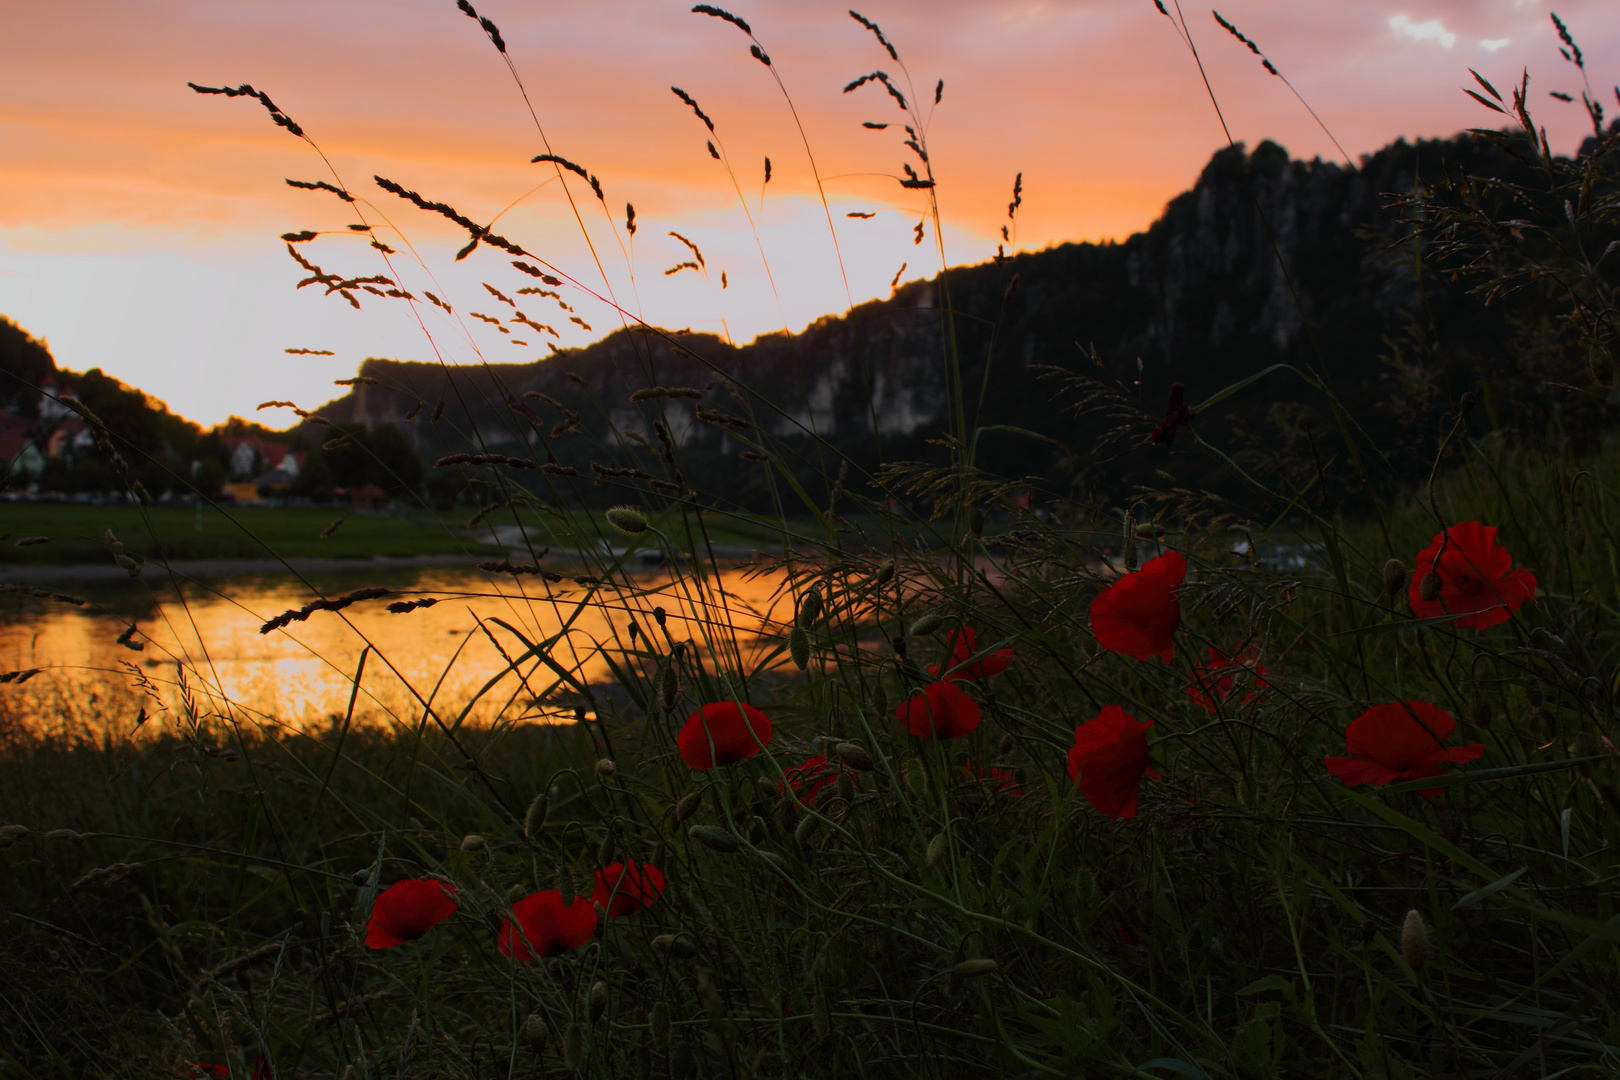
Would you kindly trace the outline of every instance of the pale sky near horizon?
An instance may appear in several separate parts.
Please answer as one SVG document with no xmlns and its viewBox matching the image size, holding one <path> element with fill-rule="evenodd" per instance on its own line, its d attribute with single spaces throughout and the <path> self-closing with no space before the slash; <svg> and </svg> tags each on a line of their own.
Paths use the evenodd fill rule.
<svg viewBox="0 0 1620 1080">
<path fill-rule="evenodd" d="M 951 264 L 993 255 L 1016 173 L 1025 177 L 1016 247 L 1124 237 L 1147 226 L 1225 141 L 1192 57 L 1151 0 L 862 0 L 899 51 L 916 87 L 840 3 L 752 0 L 723 5 L 748 21 L 776 65 L 800 121 L 739 30 L 672 0 L 601 0 L 593 4 L 483 0 L 478 9 L 498 25 L 552 149 L 600 177 L 608 213 L 581 181 L 569 180 L 607 279 L 606 287 L 549 166 L 529 163 L 544 147 L 509 73 L 485 35 L 448 0 L 81 1 L 51 5 L 0 0 L 0 312 L 49 342 L 61 367 L 100 367 L 207 425 L 276 397 L 317 406 L 369 355 L 466 363 L 546 356 L 545 335 L 518 325 L 506 336 L 469 314 L 512 315 L 481 283 L 512 293 L 533 283 L 487 246 L 455 264 L 464 233 L 376 188 L 373 173 L 447 203 L 500 232 L 648 322 L 728 333 L 739 342 L 888 294 L 890 283 L 937 273 L 935 240 L 912 244 L 924 199 L 898 186 L 905 116 L 879 86 L 841 93 L 850 79 L 883 68 L 922 100 Z M 1620 6 L 1609 0 L 1230 0 L 1219 7 L 1298 87 L 1352 156 L 1401 137 L 1437 137 L 1502 120 L 1463 95 L 1473 66 L 1504 92 L 1529 68 L 1532 106 L 1557 150 L 1572 151 L 1587 126 L 1584 113 L 1547 95 L 1582 91 L 1580 73 L 1561 59 L 1549 9 L 1565 19 L 1585 53 L 1593 90 L 1611 116 L 1620 108 Z M 261 88 L 309 133 L 390 247 L 401 284 L 449 299 L 457 316 L 360 293 L 363 311 L 306 287 L 277 235 L 306 228 L 329 232 L 299 251 L 328 270 L 352 276 L 394 273 L 348 226 L 360 218 L 327 193 L 291 190 L 282 179 L 333 180 L 312 147 L 274 126 L 258 102 L 195 95 L 186 82 Z M 1297 157 L 1339 157 L 1331 141 L 1260 60 L 1216 25 L 1207 6 L 1183 9 L 1235 139 L 1275 139 Z M 515 297 L 532 320 L 553 326 L 562 345 L 583 345 L 619 325 L 619 314 L 591 294 L 565 286 L 563 297 L 589 331 L 544 297 Z M 726 164 L 710 157 L 705 126 L 670 93 L 671 84 L 689 91 L 713 119 Z M 671 229 L 699 244 L 710 276 L 663 272 L 690 257 Z M 812 177 L 806 141 L 823 181 L 843 270 Z M 623 228 L 626 201 L 638 212 L 633 244 Z M 269 411 L 257 416 L 280 427 L 292 417 Z"/>
</svg>

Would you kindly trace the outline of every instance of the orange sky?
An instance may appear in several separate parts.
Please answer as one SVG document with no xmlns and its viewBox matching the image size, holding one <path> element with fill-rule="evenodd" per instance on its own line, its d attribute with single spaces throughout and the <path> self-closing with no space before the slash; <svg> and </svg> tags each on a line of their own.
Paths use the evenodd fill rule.
<svg viewBox="0 0 1620 1080">
<path fill-rule="evenodd" d="M 484 221 L 546 179 L 537 132 L 498 53 L 450 0 L 81 1 L 71 5 L 9 3 L 0 9 L 0 310 L 47 339 L 64 367 L 102 367 L 207 424 L 273 397 L 318 404 L 367 354 L 466 362 L 531 359 L 546 352 L 535 333 L 523 347 L 464 313 L 501 313 L 480 282 L 511 292 L 527 282 L 488 248 L 454 265 L 457 232 L 374 187 L 377 172 Z M 584 184 L 571 184 L 620 304 L 650 321 L 755 336 L 883 294 L 903 262 L 906 279 L 938 270 L 938 251 L 911 243 L 923 201 L 890 179 L 909 158 L 896 128 L 868 132 L 860 122 L 906 120 L 880 88 L 839 93 L 852 77 L 897 64 L 835 3 L 739 1 L 792 96 L 825 184 L 849 285 L 847 293 L 792 112 L 738 29 L 665 0 L 601 0 L 593 4 L 485 0 L 479 10 L 498 23 L 553 148 L 600 176 L 619 239 Z M 1224 141 L 1195 65 L 1152 0 L 887 1 L 862 8 L 898 47 L 927 105 L 940 76 L 946 91 L 927 128 L 952 263 L 992 255 L 1016 172 L 1025 174 L 1018 247 L 1124 236 L 1147 225 Z M 1503 88 L 1529 66 L 1535 106 L 1561 150 L 1577 144 L 1584 120 L 1545 92 L 1580 92 L 1579 74 L 1560 59 L 1545 0 L 1391 2 L 1236 0 L 1220 7 L 1302 91 L 1352 155 L 1401 137 L 1447 135 L 1492 117 L 1460 93 L 1472 65 Z M 304 228 L 341 231 L 357 216 L 328 195 L 287 189 L 282 178 L 332 179 L 309 146 L 272 125 L 257 103 L 193 95 L 185 82 L 258 86 L 308 131 L 366 207 L 366 221 L 394 223 L 426 264 L 395 263 L 405 287 L 448 295 L 461 320 L 427 310 L 427 336 L 403 303 L 366 297 L 363 311 L 305 288 L 276 235 Z M 1332 144 L 1276 78 L 1215 25 L 1206 6 L 1184 11 L 1237 139 L 1275 138 L 1297 156 L 1337 156 Z M 603 285 L 555 180 L 502 217 L 497 230 L 598 290 Z M 1620 67 L 1620 4 L 1564 0 L 1554 8 L 1573 29 L 1611 114 Z M 571 325 L 548 301 L 523 306 L 573 346 L 618 324 L 611 307 L 572 291 L 564 297 L 593 331 Z M 326 235 L 301 250 L 328 269 L 354 275 L 390 272 L 360 238 Z M 710 115 L 759 229 L 756 242 L 724 167 L 707 154 L 705 128 L 668 90 L 673 83 L 691 92 Z M 688 256 L 669 229 L 700 244 L 714 280 L 662 273 Z M 625 201 L 635 203 L 640 228 L 628 258 L 620 252 Z M 287 347 L 334 350 L 333 357 L 286 356 Z M 763 157 L 774 173 L 760 203 Z"/>
</svg>

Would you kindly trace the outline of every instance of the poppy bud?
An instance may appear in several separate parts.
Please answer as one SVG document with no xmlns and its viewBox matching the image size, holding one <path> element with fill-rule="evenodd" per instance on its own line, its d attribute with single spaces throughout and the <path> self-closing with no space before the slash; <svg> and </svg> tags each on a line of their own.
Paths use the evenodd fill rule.
<svg viewBox="0 0 1620 1080">
<path fill-rule="evenodd" d="M 825 993 L 816 993 L 812 1005 L 812 1017 L 813 1029 L 818 1037 L 824 1037 L 829 1033 L 831 1026 L 831 1017 L 830 1004 Z"/>
<path fill-rule="evenodd" d="M 896 562 L 891 558 L 880 566 L 874 577 L 874 585 L 880 587 L 884 585 L 894 576 L 896 569 Z"/>
<path fill-rule="evenodd" d="M 1488 727 L 1492 717 L 1490 702 L 1482 690 L 1476 686 L 1471 693 L 1468 712 L 1470 721 L 1476 726 L 1482 728 Z"/>
<path fill-rule="evenodd" d="M 1012 753 L 1016 745 L 1015 741 L 1010 734 L 1005 734 L 1002 739 L 999 746 L 999 754 L 1004 757 Z"/>
<path fill-rule="evenodd" d="M 1148 522 L 1137 526 L 1134 533 L 1138 539 L 1153 540 L 1159 540 L 1166 534 L 1163 526 L 1155 522 Z"/>
<path fill-rule="evenodd" d="M 1535 676 L 1531 675 L 1526 677 L 1523 687 L 1523 695 L 1526 702 L 1532 710 L 1539 709 L 1545 701 L 1544 690 L 1539 680 Z"/>
<path fill-rule="evenodd" d="M 904 661 L 906 655 L 906 643 L 904 635 L 897 635 L 891 639 L 891 645 L 896 656 Z"/>
<path fill-rule="evenodd" d="M 544 827 L 549 808 L 549 793 L 543 791 L 532 800 L 525 817 L 524 830 L 526 838 L 532 841 L 538 840 Z"/>
<path fill-rule="evenodd" d="M 906 787 L 913 795 L 920 799 L 926 798 L 928 794 L 926 769 L 920 759 L 912 758 L 907 763 L 904 769 L 903 779 Z"/>
<path fill-rule="evenodd" d="M 835 745 L 835 753 L 844 764 L 858 771 L 873 771 L 875 764 L 869 753 L 862 747 L 856 743 L 842 742 Z"/>
<path fill-rule="evenodd" d="M 814 625 L 821 615 L 823 608 L 823 598 L 819 586 L 812 586 L 805 594 L 800 603 L 797 618 L 797 625 L 807 630 Z"/>
<path fill-rule="evenodd" d="M 839 796 L 847 806 L 854 801 L 855 791 L 854 783 L 852 774 L 847 771 L 841 771 L 838 780 L 838 786 Z"/>
<path fill-rule="evenodd" d="M 617 770 L 616 763 L 610 759 L 604 758 L 596 762 L 594 771 L 598 779 L 604 780 L 610 778 L 616 774 Z"/>
<path fill-rule="evenodd" d="M 946 856 L 948 849 L 948 840 L 946 834 L 940 833 L 935 835 L 928 845 L 926 853 L 926 865 L 931 868 L 939 864 Z"/>
<path fill-rule="evenodd" d="M 568 1069 L 573 1070 L 577 1069 L 583 1057 L 584 1051 L 584 1033 L 580 1025 L 576 1023 L 570 1023 L 565 1031 L 563 1045 L 564 1060 Z"/>
<path fill-rule="evenodd" d="M 986 522 L 986 513 L 981 509 L 976 508 L 970 512 L 969 519 L 969 527 L 972 534 L 977 537 L 982 535 Z"/>
<path fill-rule="evenodd" d="M 364 887 L 370 879 L 371 875 L 370 869 L 362 869 L 354 873 L 351 878 L 354 885 L 358 887 Z"/>
<path fill-rule="evenodd" d="M 1408 576 L 1408 569 L 1400 559 L 1390 558 L 1383 567 L 1383 581 L 1386 594 L 1393 597 L 1399 595 L 1406 587 Z"/>
<path fill-rule="evenodd" d="M 651 943 L 655 950 L 666 952 L 673 957 L 681 959 L 690 959 L 697 954 L 697 942 L 688 934 L 666 934 L 654 938 Z"/>
<path fill-rule="evenodd" d="M 689 1042 L 683 1040 L 674 1043 L 670 1050 L 669 1065 L 671 1080 L 691 1080 L 696 1074 L 696 1065 L 694 1052 L 692 1046 Z"/>
<path fill-rule="evenodd" d="M 590 1021 L 594 1023 L 598 1021 L 606 1011 L 609 1001 L 609 992 L 606 983 L 602 981 L 596 981 L 591 988 L 588 1000 L 588 1009 Z"/>
<path fill-rule="evenodd" d="M 666 623 L 666 610 L 660 605 L 653 608 L 653 619 L 660 628 L 664 628 Z"/>
<path fill-rule="evenodd" d="M 734 853 L 740 848 L 741 844 L 737 837 L 725 829 L 717 826 L 697 825 L 687 830 L 690 837 L 707 847 L 721 853 Z"/>
<path fill-rule="evenodd" d="M 561 901 L 564 907 L 571 907 L 579 894 L 576 885 L 576 881 L 572 869 L 568 864 L 564 863 L 559 866 L 557 873 L 558 885 Z"/>
<path fill-rule="evenodd" d="M 357 1071 L 354 1066 L 351 1064 L 346 1066 L 339 1080 L 359 1080 Z"/>
<path fill-rule="evenodd" d="M 509 887 L 507 894 L 507 900 L 509 904 L 514 904 L 528 895 L 533 891 L 530 884 L 519 880 Z"/>
<path fill-rule="evenodd" d="M 799 807 L 796 799 L 790 796 L 783 799 L 780 804 L 778 813 L 780 825 L 784 832 L 792 833 L 796 828 L 800 820 Z"/>
<path fill-rule="evenodd" d="M 765 840 L 768 833 L 768 828 L 763 818 L 756 815 L 751 820 L 748 836 L 750 843 L 757 845 Z"/>
<path fill-rule="evenodd" d="M 880 716 L 886 717 L 888 713 L 888 701 L 885 689 L 881 683 L 875 683 L 872 690 L 872 700 L 874 708 Z"/>
<path fill-rule="evenodd" d="M 1407 913 L 1402 931 L 1401 940 L 1402 955 L 1414 972 L 1421 972 L 1429 960 L 1430 944 L 1428 928 L 1419 912 L 1414 909 Z"/>
<path fill-rule="evenodd" d="M 1565 644 L 1564 640 L 1542 627 L 1538 627 L 1531 631 L 1531 645 L 1544 651 L 1551 652 L 1564 648 Z"/>
<path fill-rule="evenodd" d="M 1123 543 L 1123 564 L 1126 572 L 1133 572 L 1137 569 L 1139 564 L 1135 532 L 1130 528 L 1128 518 Z"/>
<path fill-rule="evenodd" d="M 1586 545 L 1587 535 L 1583 519 L 1577 510 L 1571 517 L 1566 528 L 1566 541 L 1571 551 L 1578 555 L 1583 553 Z"/>
<path fill-rule="evenodd" d="M 934 633 L 944 623 L 944 617 L 937 613 L 928 613 L 918 618 L 914 623 L 911 629 L 912 636 L 925 637 Z"/>
<path fill-rule="evenodd" d="M 673 815 L 676 822 L 683 822 L 696 814 L 701 806 L 703 798 L 703 789 L 700 788 L 682 797 L 674 806 Z"/>
<path fill-rule="evenodd" d="M 597 866 L 606 867 L 615 860 L 615 848 L 612 834 L 610 831 L 603 839 L 597 851 Z"/>
<path fill-rule="evenodd" d="M 473 854 L 484 850 L 486 846 L 484 839 L 479 834 L 469 834 L 461 840 L 460 849 L 463 853 Z"/>
<path fill-rule="evenodd" d="M 990 974 L 996 971 L 998 966 L 995 960 L 986 958 L 965 960 L 955 965 L 952 970 L 952 975 L 963 978 L 971 978 Z"/>
<path fill-rule="evenodd" d="M 627 506 L 613 507 L 606 512 L 605 517 L 609 524 L 618 531 L 627 535 L 640 535 L 648 530 L 648 521 L 640 510 Z"/>
<path fill-rule="evenodd" d="M 808 634 L 802 627 L 796 625 L 791 630 L 789 636 L 789 651 L 792 661 L 797 668 L 802 671 L 807 668 L 810 657 L 810 642 Z"/>
<path fill-rule="evenodd" d="M 523 1023 L 520 1029 L 520 1037 L 536 1055 L 543 1054 L 549 1038 L 549 1030 L 543 1019 L 537 1014 L 530 1014 Z"/>
<path fill-rule="evenodd" d="M 1425 575 L 1419 583 L 1420 598 L 1425 602 L 1432 602 L 1438 600 L 1441 594 L 1441 582 L 1437 573 L 1432 572 Z"/>
<path fill-rule="evenodd" d="M 775 868 L 785 874 L 789 872 L 790 866 L 786 859 L 776 852 L 765 850 L 761 850 L 756 853 L 763 859 Z"/>
<path fill-rule="evenodd" d="M 680 693 L 680 687 L 679 676 L 672 662 L 665 667 L 662 675 L 660 691 L 661 695 L 661 702 L 666 712 L 673 712 L 679 703 Z"/>
<path fill-rule="evenodd" d="M 820 819 L 812 815 L 805 815 L 794 830 L 794 841 L 801 846 L 806 844 L 820 825 Z"/>
<path fill-rule="evenodd" d="M 29 835 L 30 830 L 25 826 L 18 824 L 13 824 L 0 827 L 0 847 L 9 846 L 16 841 Z"/>
<path fill-rule="evenodd" d="M 659 1000 L 651 1007 L 649 1019 L 649 1027 L 651 1036 L 655 1045 L 662 1050 L 667 1047 L 670 1035 L 671 1023 L 669 1008 L 665 1001 Z"/>
</svg>

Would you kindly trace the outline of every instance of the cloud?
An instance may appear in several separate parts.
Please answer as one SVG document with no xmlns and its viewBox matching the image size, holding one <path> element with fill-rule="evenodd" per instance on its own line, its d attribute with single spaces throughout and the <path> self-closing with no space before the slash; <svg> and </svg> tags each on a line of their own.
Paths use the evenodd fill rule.
<svg viewBox="0 0 1620 1080">
<path fill-rule="evenodd" d="M 1439 20 L 1434 19 L 1421 23 L 1415 23 L 1404 13 L 1389 18 L 1389 26 L 1395 31 L 1417 41 L 1436 40 L 1445 48 L 1449 49 L 1453 47 L 1458 35 L 1445 29 Z"/>
<path fill-rule="evenodd" d="M 1509 44 L 1512 39 L 1506 38 L 1498 39 L 1481 39 L 1480 44 L 1486 51 L 1494 53 Z"/>
</svg>

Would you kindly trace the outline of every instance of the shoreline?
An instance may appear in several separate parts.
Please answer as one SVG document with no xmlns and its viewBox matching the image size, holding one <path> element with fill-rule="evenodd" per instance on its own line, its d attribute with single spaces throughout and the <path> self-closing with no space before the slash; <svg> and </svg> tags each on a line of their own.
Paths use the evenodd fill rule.
<svg viewBox="0 0 1620 1080">
<path fill-rule="evenodd" d="M 478 563 L 492 559 L 492 555 L 445 554 L 441 555 L 350 557 L 295 557 L 284 560 L 235 558 L 231 559 L 174 560 L 167 563 L 147 562 L 139 578 L 153 575 L 187 578 L 209 576 L 260 576 L 351 571 L 403 570 L 423 568 L 454 567 L 475 568 Z M 0 584 L 37 584 L 51 582 L 123 581 L 134 580 L 123 567 L 109 563 L 41 563 L 0 566 Z M 751 559 L 757 552 L 751 545 L 714 545 L 714 554 L 721 559 L 741 561 Z M 545 563 L 568 565 L 567 557 L 580 549 L 554 549 Z M 627 561 L 638 568 L 656 568 L 667 560 L 645 558 L 645 554 Z M 524 551 L 510 551 L 504 556 L 511 561 L 527 561 L 530 555 Z"/>
</svg>

